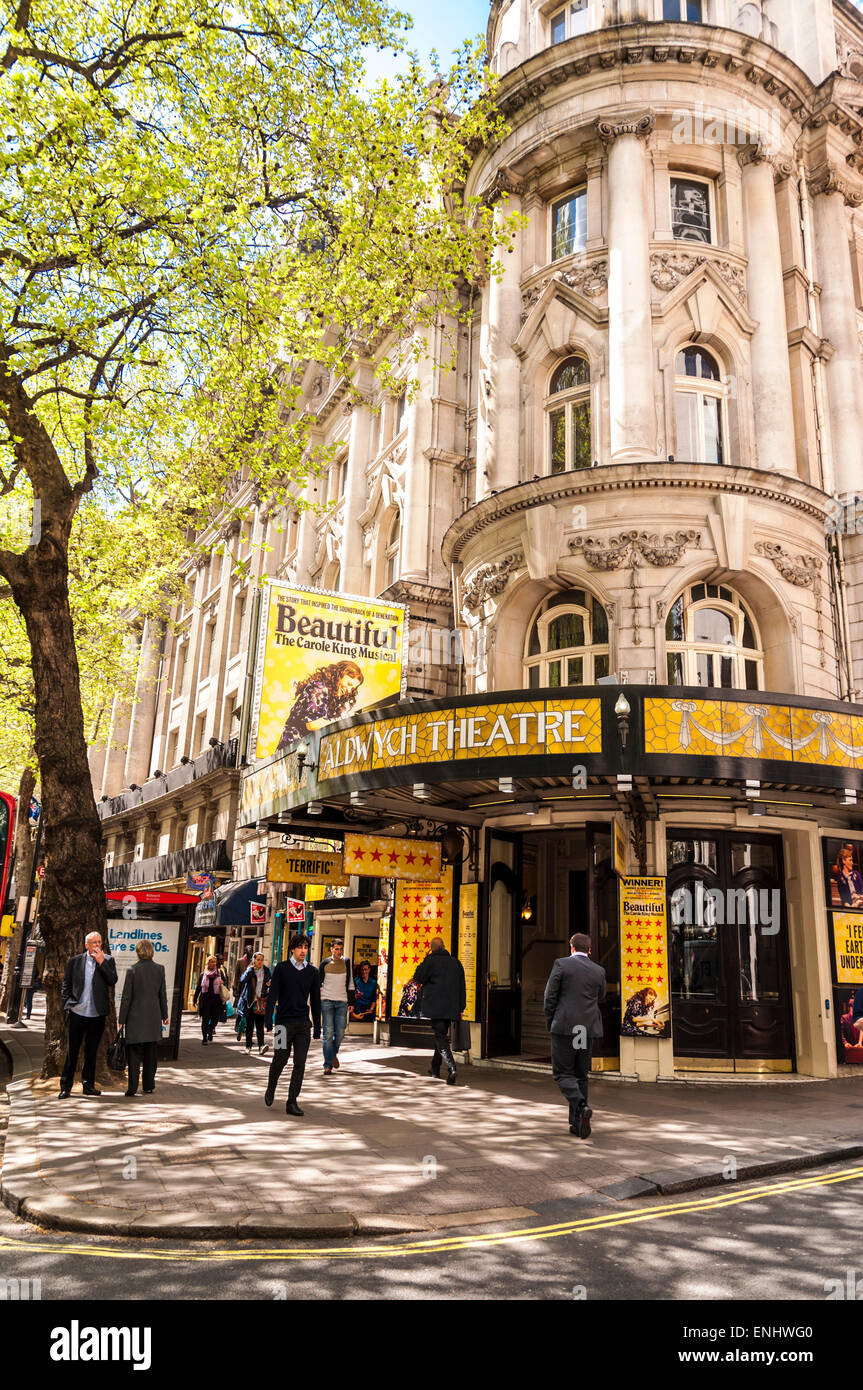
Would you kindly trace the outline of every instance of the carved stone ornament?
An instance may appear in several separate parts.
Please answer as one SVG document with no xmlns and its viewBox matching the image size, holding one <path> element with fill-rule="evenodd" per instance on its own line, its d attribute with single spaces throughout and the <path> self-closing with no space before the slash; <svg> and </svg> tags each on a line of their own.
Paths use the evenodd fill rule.
<svg viewBox="0 0 863 1390">
<path fill-rule="evenodd" d="M 738 162 L 743 168 L 753 164 L 766 163 L 771 166 L 776 177 L 782 179 L 790 177 L 793 171 L 793 164 L 790 159 L 776 151 L 772 151 L 761 141 L 750 141 L 738 151 Z"/>
<path fill-rule="evenodd" d="M 825 164 L 815 171 L 812 175 L 809 182 L 809 191 L 812 197 L 840 193 L 849 207 L 858 208 L 863 202 L 863 193 L 854 188 L 841 169 L 833 165 Z"/>
<path fill-rule="evenodd" d="M 504 592 L 511 575 L 521 562 L 521 554 L 513 553 L 494 563 L 481 566 L 477 569 L 463 588 L 464 608 L 469 611 L 476 611 L 489 598 L 498 596 Z"/>
<path fill-rule="evenodd" d="M 483 195 L 483 202 L 488 206 L 493 206 L 504 194 L 513 195 L 519 195 L 523 188 L 523 180 L 506 168 L 498 168 L 488 188 Z"/>
<path fill-rule="evenodd" d="M 569 550 L 574 553 L 582 553 L 589 566 L 594 569 L 610 571 L 619 569 L 627 560 L 632 561 L 636 556 L 643 557 L 651 566 L 667 567 L 677 563 L 688 546 L 699 548 L 701 539 L 700 532 L 693 530 L 681 531 L 663 535 L 634 531 L 625 532 L 606 540 L 593 537 L 578 537 L 569 542 Z"/>
<path fill-rule="evenodd" d="M 590 265 L 559 272 L 544 278 L 522 295 L 523 308 L 521 322 L 525 322 L 531 311 L 542 296 L 550 283 L 558 283 L 576 291 L 587 298 L 598 298 L 606 292 L 608 283 L 608 260 L 600 260 Z"/>
<path fill-rule="evenodd" d="M 814 556 L 790 556 L 778 543 L 768 542 L 758 542 L 755 546 L 756 553 L 772 561 L 782 578 L 798 587 L 812 588 L 821 573 L 821 561 Z"/>
<path fill-rule="evenodd" d="M 597 130 L 599 137 L 604 144 L 608 145 L 621 136 L 626 135 L 634 135 L 641 139 L 647 140 L 655 127 L 655 116 L 651 113 L 619 121 L 602 119 L 597 122 Z"/>
<path fill-rule="evenodd" d="M 745 276 L 742 268 L 727 259 L 718 259 L 707 256 L 679 252 L 653 254 L 650 259 L 651 283 L 663 293 L 668 293 L 697 269 L 706 264 L 710 263 L 742 304 L 746 304 L 747 296 Z"/>
</svg>

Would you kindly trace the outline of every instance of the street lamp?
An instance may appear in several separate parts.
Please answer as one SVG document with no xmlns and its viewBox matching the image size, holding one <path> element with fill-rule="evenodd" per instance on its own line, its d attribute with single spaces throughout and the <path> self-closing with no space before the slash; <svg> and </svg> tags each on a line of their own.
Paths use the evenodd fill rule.
<svg viewBox="0 0 863 1390">
<path fill-rule="evenodd" d="M 631 707 L 624 694 L 621 692 L 614 707 L 614 711 L 617 721 L 620 745 L 622 750 L 626 750 L 629 728 L 629 718 L 631 711 Z"/>
</svg>

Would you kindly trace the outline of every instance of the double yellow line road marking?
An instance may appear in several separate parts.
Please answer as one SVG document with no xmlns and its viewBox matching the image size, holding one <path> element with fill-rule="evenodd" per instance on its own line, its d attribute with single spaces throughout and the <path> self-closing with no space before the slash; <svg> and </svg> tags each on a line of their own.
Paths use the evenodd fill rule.
<svg viewBox="0 0 863 1390">
<path fill-rule="evenodd" d="M 474 1234 L 449 1235 L 378 1245 L 351 1244 L 340 1246 L 285 1247 L 190 1250 L 159 1250 L 132 1248 L 127 1244 L 83 1244 L 0 1237 L 0 1250 L 15 1250 L 106 1259 L 190 1263 L 220 1263 L 354 1259 L 383 1259 L 413 1255 L 429 1255 L 479 1249 L 485 1246 L 523 1243 L 714 1211 L 814 1189 L 863 1179 L 863 1165 L 824 1176 L 801 1177 L 742 1190 L 729 1189 L 713 1195 L 632 1210 L 624 1209 L 550 1225 Z"/>
</svg>

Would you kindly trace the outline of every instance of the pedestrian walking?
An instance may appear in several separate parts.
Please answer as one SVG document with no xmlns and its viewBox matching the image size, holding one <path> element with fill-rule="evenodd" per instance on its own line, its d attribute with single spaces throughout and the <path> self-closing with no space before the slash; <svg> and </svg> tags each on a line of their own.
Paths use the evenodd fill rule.
<svg viewBox="0 0 863 1390">
<path fill-rule="evenodd" d="M 584 933 L 576 933 L 570 938 L 571 956 L 557 959 L 553 965 L 544 995 L 544 1010 L 551 1041 L 553 1077 L 569 1104 L 569 1125 L 571 1133 L 584 1140 L 590 1136 L 592 1112 L 588 1105 L 588 1082 L 593 1042 L 604 1035 L 599 1005 L 606 999 L 606 971 L 590 959 L 590 937 Z"/>
<path fill-rule="evenodd" d="M 263 953 L 258 953 L 241 979 L 239 996 L 237 1006 L 245 1017 L 245 1041 L 247 1054 L 251 1054 L 255 1036 L 257 1036 L 259 1054 L 263 1055 L 267 1050 L 265 1039 L 266 1002 L 272 974 L 266 965 Z"/>
<path fill-rule="evenodd" d="M 344 944 L 342 940 L 332 942 L 332 952 L 329 958 L 322 962 L 320 969 L 320 983 L 323 1038 L 323 1075 L 329 1076 L 340 1067 L 338 1052 L 347 1027 L 349 1006 L 354 1000 L 352 970 L 350 961 L 344 958 Z"/>
<path fill-rule="evenodd" d="M 442 937 L 435 937 L 430 944 L 430 952 L 421 963 L 413 977 L 414 983 L 421 987 L 419 1002 L 420 1015 L 431 1019 L 436 1045 L 428 1074 L 438 1079 L 442 1060 L 447 1068 L 447 1084 L 452 1085 L 456 1083 L 456 1067 L 449 1039 L 450 1023 L 459 1020 L 466 1006 L 466 982 L 462 964 L 446 950 Z"/>
<path fill-rule="evenodd" d="M 37 970 L 34 974 L 31 985 L 26 990 L 24 996 L 24 1017 L 30 1021 L 32 1010 L 34 993 L 42 988 L 42 980 Z"/>
<path fill-rule="evenodd" d="M 307 962 L 308 936 L 296 934 L 290 938 L 288 959 L 279 963 L 273 971 L 267 998 L 267 1027 L 269 1031 L 275 1020 L 274 1048 L 265 1095 L 265 1105 L 272 1106 L 280 1076 L 293 1050 L 294 1059 L 286 1105 L 286 1114 L 302 1116 L 303 1112 L 297 1103 L 302 1085 L 313 1026 L 315 1040 L 321 1037 L 321 1000 L 318 970 Z M 308 1016 L 311 1007 L 312 1023 Z"/>
<path fill-rule="evenodd" d="M 82 1090 L 84 1095 L 101 1095 L 95 1084 L 97 1052 L 111 1005 L 110 989 L 117 982 L 117 968 L 112 958 L 103 952 L 101 933 L 91 932 L 85 939 L 85 952 L 71 958 L 67 964 L 61 988 L 61 996 L 68 1026 L 67 1052 L 60 1082 L 59 1099 L 70 1097 L 81 1044 L 85 1045 L 82 1071 Z"/>
<path fill-rule="evenodd" d="M 213 1041 L 216 1026 L 220 1019 L 222 1004 L 222 993 L 224 985 L 216 957 L 211 955 L 207 960 L 205 971 L 200 974 L 193 998 L 193 1004 L 197 1006 L 201 1018 L 202 1038 L 202 1045 L 207 1045 Z"/>
<path fill-rule="evenodd" d="M 136 1095 L 143 1065 L 143 1092 L 148 1095 L 154 1091 L 157 1065 L 157 1045 L 168 1022 L 168 1012 L 165 967 L 154 960 L 155 951 L 152 941 L 145 938 L 136 943 L 137 962 L 127 971 L 124 981 L 118 1023 L 124 1029 L 128 1055 L 128 1085 L 125 1094 L 129 1098 Z"/>
</svg>

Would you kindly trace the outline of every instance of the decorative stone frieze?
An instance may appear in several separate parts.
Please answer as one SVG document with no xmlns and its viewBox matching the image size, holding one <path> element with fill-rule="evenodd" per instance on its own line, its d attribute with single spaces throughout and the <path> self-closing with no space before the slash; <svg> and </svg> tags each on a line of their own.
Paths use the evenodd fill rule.
<svg viewBox="0 0 863 1390">
<path fill-rule="evenodd" d="M 629 569 L 632 613 L 633 645 L 642 645 L 639 571 L 645 562 L 651 566 L 662 568 L 677 564 L 687 547 L 700 547 L 701 534 L 694 530 L 682 530 L 662 535 L 633 530 L 608 538 L 578 537 L 569 542 L 569 549 L 574 554 L 582 554 L 590 567 L 597 570 L 614 571 L 625 565 Z"/>
<path fill-rule="evenodd" d="M 712 265 L 744 307 L 747 301 L 746 281 L 743 268 L 726 259 L 678 252 L 674 253 L 656 253 L 651 256 L 651 282 L 656 288 L 665 293 L 669 292 L 696 270 L 706 264 Z"/>
<path fill-rule="evenodd" d="M 597 122 L 597 132 L 603 144 L 609 145 L 623 135 L 634 135 L 645 141 L 649 138 L 655 127 L 655 117 L 651 112 L 637 117 L 633 117 L 617 121 L 602 119 Z"/>
<path fill-rule="evenodd" d="M 520 320 L 524 323 L 532 309 L 542 296 L 550 283 L 560 284 L 574 290 L 588 298 L 599 298 L 606 292 L 608 283 L 608 260 L 600 260 L 589 265 L 557 272 L 553 275 L 545 277 L 522 295 L 523 312 Z"/>
<path fill-rule="evenodd" d="M 470 579 L 463 587 L 464 608 L 472 612 L 476 611 L 489 598 L 498 596 L 503 593 L 512 574 L 522 562 L 520 553 L 513 553 L 494 563 L 481 566 L 473 574 Z"/>
</svg>

